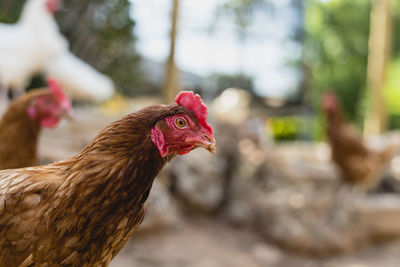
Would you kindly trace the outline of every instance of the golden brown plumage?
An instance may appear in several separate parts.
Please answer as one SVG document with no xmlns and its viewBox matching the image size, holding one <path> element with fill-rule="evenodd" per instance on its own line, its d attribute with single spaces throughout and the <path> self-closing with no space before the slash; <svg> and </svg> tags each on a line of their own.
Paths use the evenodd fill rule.
<svg viewBox="0 0 400 267">
<path fill-rule="evenodd" d="M 326 116 L 327 122 L 327 132 L 333 160 L 337 165 L 341 171 L 343 181 L 352 184 L 360 186 L 366 189 L 376 184 L 381 171 L 393 156 L 397 146 L 389 146 L 380 151 L 373 150 L 366 145 L 361 135 L 356 128 L 345 120 L 343 112 L 334 92 L 329 92 L 324 94 L 322 106 Z"/>
<path fill-rule="evenodd" d="M 18 98 L 10 104 L 0 121 L 0 170 L 38 165 L 37 150 L 38 137 L 42 127 L 52 127 L 56 126 L 61 117 L 70 110 L 70 102 L 63 94 L 60 87 L 53 81 L 49 81 L 51 89 L 39 89 L 31 91 Z M 31 117 L 28 112 L 28 111 L 31 111 Z"/>
<path fill-rule="evenodd" d="M 193 121 L 193 129 L 200 133 L 202 128 L 193 111 L 175 104 L 152 106 L 126 116 L 108 126 L 80 153 L 72 158 L 45 166 L 11 170 L 0 171 L 0 266 L 28 266 L 32 263 L 36 266 L 107 266 L 111 260 L 123 246 L 132 232 L 137 228 L 144 216 L 144 206 L 155 177 L 167 161 L 181 151 L 177 142 L 173 141 L 173 148 L 166 156 L 162 156 L 158 144 L 153 139 L 152 130 L 158 127 L 167 138 L 166 121 L 171 116 L 186 116 Z M 204 144 L 211 152 L 214 148 L 213 137 L 211 132 Z M 189 141 L 183 141 L 181 149 L 188 148 Z M 202 144 L 197 143 L 192 149 Z M 165 144 L 170 142 L 165 138 Z"/>
</svg>

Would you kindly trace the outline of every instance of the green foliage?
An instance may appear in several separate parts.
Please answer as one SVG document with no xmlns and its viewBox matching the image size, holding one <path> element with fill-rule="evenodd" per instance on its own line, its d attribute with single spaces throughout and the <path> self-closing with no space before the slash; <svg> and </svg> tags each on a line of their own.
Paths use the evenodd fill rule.
<svg viewBox="0 0 400 267">
<path fill-rule="evenodd" d="M 271 133 L 275 141 L 303 140 L 320 140 L 324 137 L 325 133 L 323 128 L 323 124 L 319 119 L 315 117 L 299 116 L 283 116 L 281 117 L 271 117 L 267 122 L 267 126 Z M 312 136 L 309 134 L 312 133 Z"/>
<path fill-rule="evenodd" d="M 302 123 L 300 118 L 292 117 L 273 117 L 269 119 L 268 124 L 273 136 L 275 141 L 292 140 L 296 139 L 299 134 L 299 129 L 301 128 L 300 124 Z"/>
<path fill-rule="evenodd" d="M 388 129 L 400 128 L 400 58 L 395 59 L 388 67 L 387 75 L 385 85 L 384 93 L 384 97 L 386 105 L 386 110 L 388 114 Z"/>
<path fill-rule="evenodd" d="M 392 51 L 392 55 L 395 59 L 400 57 L 400 34 L 398 34 L 400 29 L 400 1 L 394 0 L 391 1 L 393 7 L 392 11 L 393 19 L 393 23 L 394 27 L 393 32 L 394 34 L 392 35 L 393 41 L 392 46 L 393 44 Z"/>
<path fill-rule="evenodd" d="M 388 68 L 385 90 L 385 101 L 387 106 L 387 111 L 392 114 L 395 113 L 400 114 L 400 58 L 391 63 Z"/>
<path fill-rule="evenodd" d="M 1 0 L 0 3 L 0 21 L 4 23 L 14 23 L 17 21 L 23 6 L 24 2 L 25 1 L 17 0 Z"/>
<path fill-rule="evenodd" d="M 392 1 L 393 9 L 392 8 L 393 22 L 394 27 L 393 32 L 392 54 L 393 60 L 389 63 L 387 68 L 385 84 L 384 93 L 386 108 L 388 115 L 388 129 L 400 129 L 400 36 L 398 33 L 400 29 L 400 1 Z"/>
<path fill-rule="evenodd" d="M 318 0 L 307 0 L 305 7 L 305 24 L 306 36 L 304 46 L 304 55 L 303 59 L 309 74 L 309 83 L 311 87 L 312 94 L 311 94 L 314 105 L 319 109 L 319 101 L 322 91 L 329 89 L 333 89 L 338 93 L 346 113 L 350 119 L 355 120 L 358 118 L 360 105 L 365 92 L 366 82 L 366 73 L 368 53 L 369 20 L 370 8 L 370 1 L 362 0 L 333 0 L 327 3 L 323 3 Z"/>
</svg>

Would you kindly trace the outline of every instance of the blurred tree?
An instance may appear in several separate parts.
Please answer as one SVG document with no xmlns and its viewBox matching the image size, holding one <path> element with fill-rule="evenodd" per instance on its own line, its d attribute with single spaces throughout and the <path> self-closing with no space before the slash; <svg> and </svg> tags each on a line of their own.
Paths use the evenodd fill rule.
<svg viewBox="0 0 400 267">
<path fill-rule="evenodd" d="M 114 81 L 118 90 L 123 93 L 129 95 L 133 95 L 140 92 L 138 89 L 140 84 L 139 57 L 135 48 L 135 43 L 136 39 L 133 33 L 134 21 L 130 15 L 131 2 L 127 0 L 72 0 L 68 1 L 64 1 L 66 12 L 58 12 L 57 17 L 62 33 L 67 37 L 70 42 L 72 52 L 99 70 L 109 75 Z"/>
<path fill-rule="evenodd" d="M 56 14 L 56 19 L 60 27 L 61 31 L 69 41 L 71 51 L 79 57 L 100 71 L 108 75 L 112 78 L 116 85 L 117 90 L 128 95 L 133 95 L 139 93 L 140 76 L 140 71 L 138 63 L 140 59 L 135 48 L 135 43 L 136 39 L 133 33 L 133 28 L 135 23 L 130 14 L 131 3 L 127 0 L 70 0 L 64 2 L 64 8 Z M 24 1 L 22 0 L 0 0 L 0 21 L 5 22 L 12 23 L 18 20 Z"/>
<path fill-rule="evenodd" d="M 170 46 L 168 58 L 166 63 L 165 76 L 165 82 L 163 90 L 164 90 L 164 99 L 168 102 L 172 101 L 179 87 L 178 71 L 177 70 L 175 60 L 175 53 L 177 32 L 177 28 L 179 13 L 179 0 L 172 0 L 171 24 L 170 37 Z"/>
<path fill-rule="evenodd" d="M 391 1 L 392 6 L 392 10 L 391 10 L 393 18 L 393 32 L 398 32 L 399 29 L 400 31 L 400 1 L 394 0 Z M 395 57 L 399 57 L 400 55 L 400 34 L 393 34 L 392 39 L 393 37 L 392 48 L 392 56 Z"/>
<path fill-rule="evenodd" d="M 387 65 L 390 55 L 392 28 L 391 1 L 389 0 L 374 0 L 372 3 L 372 8 L 370 18 L 369 50 L 367 74 L 367 97 L 368 103 L 364 123 L 364 134 L 371 134 L 375 135 L 380 134 L 386 129 L 387 120 L 385 103 L 383 95 L 384 91 L 384 87 Z"/>
<path fill-rule="evenodd" d="M 307 69 L 308 80 L 307 84 L 311 87 L 311 97 L 314 104 L 318 109 L 321 92 L 328 89 L 334 89 L 338 94 L 344 107 L 345 111 L 350 119 L 360 121 L 360 108 L 365 92 L 368 49 L 370 1 L 360 0 L 346 1 L 348 0 L 335 0 L 324 3 L 318 0 L 305 0 L 305 25 L 306 35 L 304 43 L 304 53 L 303 57 L 304 63 Z"/>
<path fill-rule="evenodd" d="M 221 4 L 217 9 L 215 14 L 215 18 L 216 22 L 221 16 L 227 16 L 233 18 L 234 23 L 238 36 L 238 40 L 245 41 L 248 35 L 248 31 L 247 31 L 251 24 L 254 16 L 255 11 L 261 8 L 270 11 L 272 6 L 270 0 L 224 0 Z"/>
<path fill-rule="evenodd" d="M 255 31 L 250 30 L 252 25 L 254 25 L 254 19 L 258 14 L 263 13 L 267 16 L 277 16 L 280 14 L 276 10 L 283 10 L 281 4 L 276 1 L 270 0 L 222 0 L 217 8 L 215 14 L 215 18 L 210 30 L 214 30 L 217 24 L 217 21 L 223 17 L 227 17 L 234 22 L 233 23 L 239 41 L 242 47 L 238 49 L 238 53 L 243 53 L 241 57 L 244 62 L 244 55 L 245 47 L 247 40 L 253 38 L 256 40 L 260 38 Z M 291 21 L 294 21 L 291 26 L 291 33 L 286 37 L 286 39 L 296 43 L 301 43 L 304 38 L 303 15 L 303 0 L 290 0 L 284 4 L 286 10 L 290 9 L 293 11 Z M 303 103 L 306 86 L 306 84 L 302 81 L 295 90 L 286 96 L 292 102 Z M 299 70 L 303 70 L 303 64 L 299 58 L 288 59 L 285 65 L 289 68 L 293 68 Z M 239 66 L 239 70 L 244 65 L 242 61 Z M 266 34 L 267 38 L 271 38 L 267 32 Z M 240 74 L 235 75 L 239 76 Z"/>
<path fill-rule="evenodd" d="M 18 19 L 24 3 L 24 1 L 19 0 L 1 0 L 0 3 L 0 21 L 6 23 L 13 23 L 17 22 Z"/>
<path fill-rule="evenodd" d="M 211 31 L 214 31 L 218 21 L 222 18 L 227 17 L 234 21 L 233 22 L 239 43 L 241 47 L 237 52 L 241 54 L 240 58 L 242 62 L 239 63 L 239 69 L 243 68 L 245 45 L 250 36 L 249 29 L 253 22 L 256 11 L 259 11 L 261 9 L 268 11 L 272 10 L 271 0 L 223 0 L 217 7 L 215 13 L 214 21 L 211 25 Z"/>
<path fill-rule="evenodd" d="M 284 116 L 282 117 L 271 117 L 267 122 L 267 124 L 275 141 L 280 141 L 295 140 L 300 137 L 302 128 L 305 123 L 304 119 L 299 117 L 289 116 Z"/>
</svg>

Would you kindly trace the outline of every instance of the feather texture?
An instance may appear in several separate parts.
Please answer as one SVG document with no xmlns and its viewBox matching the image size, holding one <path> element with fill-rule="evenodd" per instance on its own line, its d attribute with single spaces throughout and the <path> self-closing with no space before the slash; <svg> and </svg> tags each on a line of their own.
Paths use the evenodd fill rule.
<svg viewBox="0 0 400 267">
<path fill-rule="evenodd" d="M 174 104 L 152 106 L 126 116 L 108 126 L 80 153 L 72 158 L 45 166 L 11 170 L 0 171 L 0 266 L 26 266 L 30 264 L 37 266 L 106 266 L 124 245 L 128 238 L 143 220 L 145 203 L 155 177 L 161 169 L 174 155 L 161 157 L 150 137 L 151 130 L 157 122 L 167 116 L 178 114 L 186 114 L 194 118 L 194 114 L 185 108 Z"/>
</svg>

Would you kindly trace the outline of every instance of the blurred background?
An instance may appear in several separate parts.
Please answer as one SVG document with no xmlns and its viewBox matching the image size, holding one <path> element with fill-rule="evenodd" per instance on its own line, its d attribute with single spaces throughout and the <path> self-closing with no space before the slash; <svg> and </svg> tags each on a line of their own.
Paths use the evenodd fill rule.
<svg viewBox="0 0 400 267">
<path fill-rule="evenodd" d="M 183 157 L 177 157 L 164 169 L 154 184 L 147 208 L 147 217 L 120 254 L 113 261 L 111 266 L 167 266 L 208 267 L 313 266 L 342 267 L 397 266 L 400 259 L 400 166 L 400 136 L 397 130 L 400 126 L 400 2 L 395 0 L 123 0 L 65 0 L 60 9 L 48 18 L 27 10 L 28 3 L 41 0 L 0 0 L 0 67 L 1 87 L 0 112 L 6 108 L 9 101 L 21 92 L 43 86 L 46 77 L 51 76 L 59 81 L 73 100 L 75 119 L 71 122 L 62 122 L 55 130 L 44 130 L 39 143 L 40 158 L 43 163 L 64 159 L 77 153 L 107 124 L 125 114 L 151 104 L 171 102 L 179 90 L 192 90 L 200 94 L 207 103 L 217 142 L 217 155 L 210 155 L 205 151 L 195 151 Z M 47 28 L 34 36 L 42 50 L 41 59 L 53 58 L 47 65 L 36 63 L 37 58 L 29 56 L 33 36 L 24 36 L 17 40 L 12 34 L 23 21 L 24 14 L 33 18 L 35 28 Z M 25 64 L 32 61 L 36 67 L 22 75 Z M 363 146 L 363 152 L 357 153 L 357 146 Z M 12 45 L 15 56 L 7 50 Z M 14 26 L 5 32 L 1 27 Z M 18 75 L 12 76 L 13 67 Z"/>
</svg>

